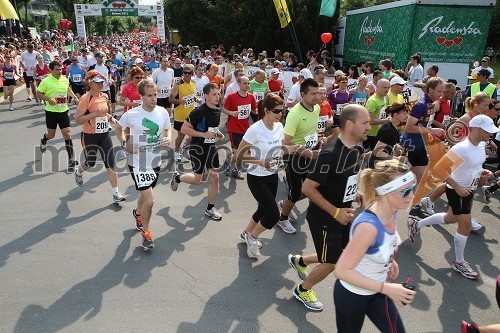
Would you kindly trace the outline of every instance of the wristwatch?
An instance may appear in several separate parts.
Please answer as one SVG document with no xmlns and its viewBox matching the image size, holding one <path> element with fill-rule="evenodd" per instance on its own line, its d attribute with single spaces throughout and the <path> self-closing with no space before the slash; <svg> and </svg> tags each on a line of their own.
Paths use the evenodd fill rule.
<svg viewBox="0 0 500 333">
<path fill-rule="evenodd" d="M 121 144 L 122 147 L 125 147 L 127 141 L 122 141 Z"/>
</svg>

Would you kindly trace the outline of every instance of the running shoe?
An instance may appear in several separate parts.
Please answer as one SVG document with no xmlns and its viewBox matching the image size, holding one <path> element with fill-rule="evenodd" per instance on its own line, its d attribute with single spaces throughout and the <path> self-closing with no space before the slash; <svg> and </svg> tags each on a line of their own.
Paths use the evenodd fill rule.
<svg viewBox="0 0 500 333">
<path fill-rule="evenodd" d="M 238 169 L 234 168 L 231 172 L 230 176 L 239 180 L 243 180 L 244 178 L 241 173 Z"/>
<path fill-rule="evenodd" d="M 176 177 L 180 175 L 180 173 L 178 171 L 174 171 L 171 179 L 170 184 L 172 191 L 177 191 L 179 184 L 176 180 Z"/>
<path fill-rule="evenodd" d="M 422 210 L 424 214 L 430 215 L 434 215 L 435 213 L 434 208 L 434 204 L 430 199 L 429 197 L 424 197 L 421 201 L 420 203 L 421 209 Z"/>
<path fill-rule="evenodd" d="M 44 152 L 45 154 L 47 147 L 46 143 L 43 142 L 43 138 L 41 138 L 40 141 L 40 150 L 43 154 Z"/>
<path fill-rule="evenodd" d="M 82 187 L 84 183 L 83 179 L 83 175 L 82 174 L 78 175 L 77 173 L 78 169 L 76 169 L 74 174 L 75 176 L 75 181 L 78 186 Z"/>
<path fill-rule="evenodd" d="M 484 227 L 481 223 L 478 222 L 476 218 L 472 218 L 471 221 L 472 231 L 478 231 Z"/>
<path fill-rule="evenodd" d="M 461 263 L 457 263 L 456 261 L 453 261 L 452 266 L 451 264 L 452 269 L 461 274 L 465 277 L 472 280 L 476 280 L 479 278 L 479 274 L 470 267 L 469 263 L 465 261 Z"/>
<path fill-rule="evenodd" d="M 119 150 L 117 154 L 117 159 L 120 160 L 118 161 L 123 160 L 127 158 L 127 154 L 126 154 L 125 150 L 121 149 L 122 150 Z"/>
<path fill-rule="evenodd" d="M 289 220 L 290 219 L 288 219 L 281 221 L 281 220 L 277 222 L 276 226 L 283 230 L 284 232 L 288 234 L 292 234 L 296 233 L 296 229 L 292 226 Z"/>
<path fill-rule="evenodd" d="M 462 321 L 462 323 L 461 328 L 462 328 L 461 332 L 464 333 L 480 333 L 478 325 L 474 323 L 470 323 L 466 321 Z"/>
<path fill-rule="evenodd" d="M 301 280 L 305 280 L 307 278 L 308 274 L 308 266 L 302 267 L 299 263 L 301 256 L 299 255 L 288 254 L 288 262 L 291 267 L 296 270 L 296 271 L 298 275 Z"/>
<path fill-rule="evenodd" d="M 114 203 L 118 203 L 121 202 L 126 201 L 126 199 L 121 193 L 117 192 L 118 193 L 113 194 L 113 199 Z"/>
<path fill-rule="evenodd" d="M 297 220 L 297 218 L 298 218 L 296 213 L 292 210 L 289 214 L 289 218 L 291 218 L 293 220 Z M 283 204 L 284 204 L 283 200 L 282 200 L 278 202 L 278 205 L 280 212 L 281 213 L 283 209 Z"/>
<path fill-rule="evenodd" d="M 151 234 L 152 233 L 148 230 L 144 231 L 144 229 L 141 233 L 142 237 L 142 246 L 146 249 L 152 249 L 154 246 L 153 240 Z"/>
<path fill-rule="evenodd" d="M 29 96 L 28 95 L 27 101 L 32 101 L 32 98 Z"/>
<path fill-rule="evenodd" d="M 246 243 L 246 238 L 248 234 L 246 231 L 243 231 L 239 236 L 239 240 L 244 243 Z M 262 243 L 257 238 L 257 242 L 259 249 L 262 248 Z"/>
<path fill-rule="evenodd" d="M 143 230 L 142 217 L 136 213 L 136 209 L 134 208 L 132 212 L 134 217 L 135 223 L 135 227 L 137 231 L 139 231 Z"/>
<path fill-rule="evenodd" d="M 9 111 L 13 111 L 14 109 L 11 105 L 9 108 Z"/>
<path fill-rule="evenodd" d="M 303 303 L 305 307 L 311 310 L 316 311 L 322 311 L 324 307 L 322 303 L 318 301 L 316 295 L 312 289 L 302 292 L 299 290 L 299 286 L 297 284 L 297 287 L 293 289 L 293 294 L 295 298 Z"/>
<path fill-rule="evenodd" d="M 256 258 L 260 257 L 260 252 L 258 244 L 258 239 L 250 236 L 251 235 L 247 235 L 246 237 L 247 251 L 247 255 L 251 258 Z"/>
<path fill-rule="evenodd" d="M 409 216 L 407 221 L 408 231 L 408 235 L 410 242 L 415 242 L 416 235 L 419 233 L 419 227 L 418 229 L 417 224 L 418 221 L 415 217 L 411 216 Z"/>
<path fill-rule="evenodd" d="M 489 186 L 482 186 L 481 189 L 483 197 L 483 201 L 487 204 L 489 204 L 491 201 L 491 193 L 489 189 Z"/>
<path fill-rule="evenodd" d="M 174 151 L 174 158 L 175 162 L 181 162 L 181 156 L 180 152 L 176 151 Z"/>
<path fill-rule="evenodd" d="M 220 220 L 222 219 L 222 215 L 219 213 L 215 207 L 213 207 L 213 208 L 209 210 L 207 208 L 205 211 L 205 215 L 210 217 L 215 220 Z"/>
<path fill-rule="evenodd" d="M 68 167 L 69 171 L 73 171 L 78 164 L 78 162 L 74 160 L 69 160 L 68 165 Z"/>
<path fill-rule="evenodd" d="M 418 221 L 427 217 L 428 217 L 423 211 L 420 205 L 416 205 L 410 210 L 409 215 L 414 218 Z"/>
</svg>

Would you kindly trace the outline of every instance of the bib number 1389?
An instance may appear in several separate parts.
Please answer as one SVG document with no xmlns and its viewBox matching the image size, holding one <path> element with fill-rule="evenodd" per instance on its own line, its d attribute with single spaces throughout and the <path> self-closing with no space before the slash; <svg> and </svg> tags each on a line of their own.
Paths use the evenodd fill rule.
<svg viewBox="0 0 500 333">
<path fill-rule="evenodd" d="M 141 170 L 135 169 L 134 172 L 134 176 L 136 180 L 137 185 L 139 188 L 143 187 L 147 187 L 151 185 L 156 179 L 157 176 L 153 169 L 145 170 Z"/>
</svg>

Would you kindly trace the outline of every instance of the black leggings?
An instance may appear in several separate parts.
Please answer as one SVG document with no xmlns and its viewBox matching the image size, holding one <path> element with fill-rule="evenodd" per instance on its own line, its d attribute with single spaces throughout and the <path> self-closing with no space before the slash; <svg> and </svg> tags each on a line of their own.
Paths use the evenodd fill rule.
<svg viewBox="0 0 500 333">
<path fill-rule="evenodd" d="M 275 201 L 278 185 L 278 173 L 266 176 L 255 176 L 247 173 L 247 183 L 252 194 L 258 203 L 258 207 L 256 211 L 252 216 L 252 219 L 256 222 L 260 222 L 266 229 L 272 229 L 279 220 L 280 217 L 277 205 Z"/>
<path fill-rule="evenodd" d="M 301 192 L 302 185 L 308 175 L 311 163 L 311 160 L 304 157 L 300 157 L 299 155 L 286 155 L 284 159 L 288 158 L 285 170 L 287 179 L 287 184 L 289 189 L 288 200 L 294 203 L 298 202 L 302 195 L 302 190 Z"/>
<path fill-rule="evenodd" d="M 96 162 L 97 156 L 97 152 L 99 151 L 102 159 L 106 168 L 113 168 L 115 164 L 112 139 L 109 135 L 109 132 L 103 133 L 90 134 L 82 132 L 81 137 L 82 146 L 84 150 L 86 160 L 84 164 L 89 168 L 94 167 Z"/>
<path fill-rule="evenodd" d="M 365 316 L 365 314 L 382 333 L 404 333 L 405 330 L 401 319 L 394 303 L 389 297 L 380 293 L 372 295 L 358 295 L 348 290 L 337 280 L 334 287 L 334 300 L 336 316 L 336 322 L 338 333 L 356 333 L 361 332 Z"/>
</svg>

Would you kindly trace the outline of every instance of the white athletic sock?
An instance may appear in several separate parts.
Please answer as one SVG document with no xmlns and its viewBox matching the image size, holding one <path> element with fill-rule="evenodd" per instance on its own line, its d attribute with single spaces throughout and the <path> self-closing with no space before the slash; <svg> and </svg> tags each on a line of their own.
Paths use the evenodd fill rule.
<svg viewBox="0 0 500 333">
<path fill-rule="evenodd" d="M 461 263 L 465 261 L 464 256 L 464 252 L 468 237 L 460 234 L 457 232 L 454 237 L 454 242 L 455 252 L 456 262 Z"/>
<path fill-rule="evenodd" d="M 119 191 L 118 192 L 118 187 L 113 187 L 112 191 L 113 189 L 113 194 L 117 194 Z"/>
<path fill-rule="evenodd" d="M 417 226 L 419 229 L 423 227 L 423 226 L 432 225 L 443 224 L 445 223 L 444 219 L 445 213 L 437 213 L 433 215 L 421 220 L 417 222 Z"/>
</svg>

